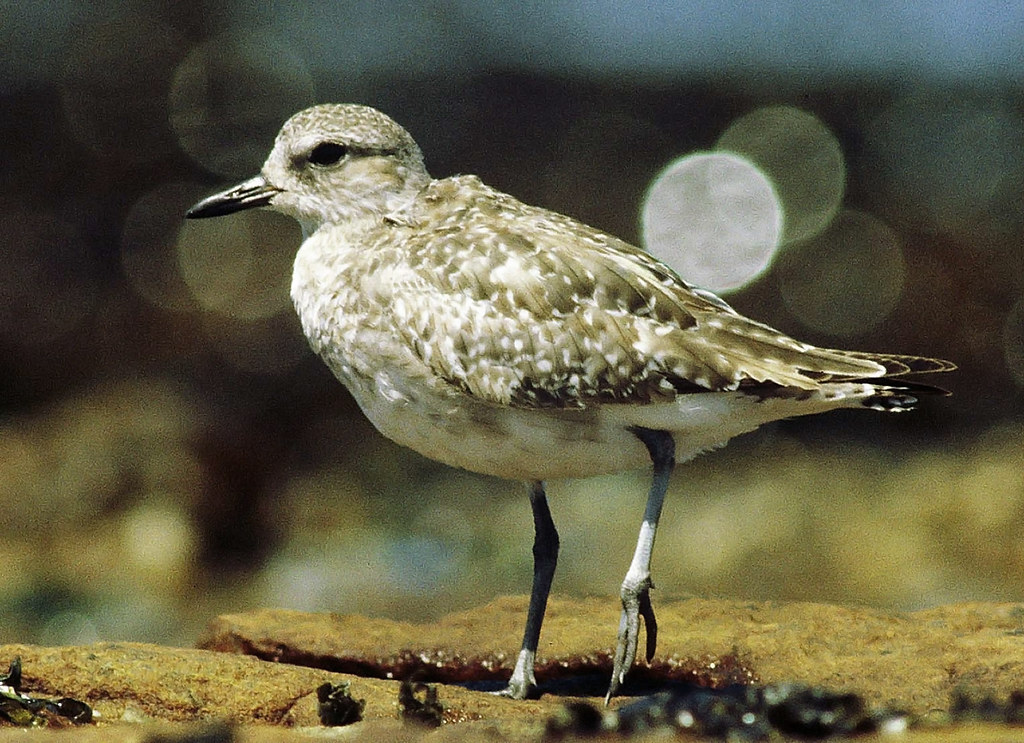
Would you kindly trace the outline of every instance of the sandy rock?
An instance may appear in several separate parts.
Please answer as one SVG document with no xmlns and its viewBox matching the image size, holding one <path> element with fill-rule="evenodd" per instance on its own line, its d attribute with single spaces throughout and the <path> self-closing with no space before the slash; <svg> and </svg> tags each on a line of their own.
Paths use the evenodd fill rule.
<svg viewBox="0 0 1024 743">
<path fill-rule="evenodd" d="M 659 622 L 658 652 L 650 666 L 639 664 L 630 677 L 633 682 L 697 681 L 714 687 L 736 682 L 794 681 L 861 693 L 873 704 L 893 705 L 917 714 L 946 708 L 955 689 L 1004 696 L 1024 686 L 1024 606 L 1017 604 L 955 604 L 912 613 L 891 613 L 863 608 L 807 603 L 782 604 L 692 599 L 655 607 Z M 507 677 L 514 661 L 526 605 L 526 597 L 505 597 L 473 610 L 449 615 L 435 624 L 419 625 L 360 617 L 273 610 L 223 616 L 214 621 L 200 643 L 202 647 L 366 675 L 401 678 L 415 671 L 431 682 L 478 682 Z M 551 599 L 539 650 L 538 677 L 543 688 L 559 689 L 557 682 L 577 674 L 592 674 L 598 687 L 590 692 L 599 695 L 608 675 L 617 614 L 613 599 L 568 600 Z"/>
<path fill-rule="evenodd" d="M 425 625 L 361 617 L 268 610 L 218 617 L 202 640 L 200 650 L 131 643 L 106 643 L 75 647 L 0 646 L 0 665 L 20 655 L 23 666 L 22 692 L 45 697 L 73 697 L 89 703 L 100 715 L 97 725 L 51 732 L 35 731 L 33 740 L 48 742 L 54 734 L 74 743 L 175 740 L 203 733 L 198 739 L 250 742 L 343 737 L 347 740 L 539 740 L 546 720 L 574 695 L 604 693 L 617 611 L 612 600 L 552 601 L 542 640 L 540 674 L 543 698 L 517 703 L 478 690 L 501 687 L 518 644 L 526 597 L 511 597 Z M 693 599 L 659 605 L 659 651 L 651 665 L 638 664 L 626 694 L 695 679 L 705 684 L 799 682 L 862 694 L 869 704 L 894 706 L 925 718 L 942 716 L 954 691 L 1003 699 L 1024 686 L 1024 611 L 1016 604 L 959 604 L 905 614 L 809 603 L 775 604 Z M 404 725 L 398 718 L 398 679 L 411 675 L 437 683 L 446 725 L 432 730 Z M 316 690 L 323 683 L 349 683 L 352 696 L 366 701 L 364 721 L 348 728 L 325 729 L 318 722 Z M 990 740 L 1024 739 L 1024 730 L 990 725 L 911 730 L 902 741 Z M 0 742 L 23 737 L 25 731 L 0 728 Z"/>
</svg>

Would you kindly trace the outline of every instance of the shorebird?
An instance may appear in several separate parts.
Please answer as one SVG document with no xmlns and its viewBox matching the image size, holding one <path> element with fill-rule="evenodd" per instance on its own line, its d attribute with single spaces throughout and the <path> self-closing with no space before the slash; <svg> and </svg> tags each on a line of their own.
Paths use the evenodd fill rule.
<svg viewBox="0 0 1024 743">
<path fill-rule="evenodd" d="M 581 477 L 653 465 L 653 474 L 635 552 L 621 587 L 622 610 L 606 702 L 616 693 L 634 662 L 643 619 L 648 662 L 655 652 L 657 627 L 650 596 L 652 547 L 673 466 L 770 421 L 848 407 L 894 412 L 912 409 L 920 395 L 945 391 L 903 378 L 912 373 L 950 371 L 955 365 L 939 359 L 817 348 L 745 317 L 715 295 L 687 284 L 668 266 L 634 246 L 566 216 L 522 203 L 469 175 L 434 180 L 426 171 L 420 148 L 406 130 L 379 110 L 357 104 L 314 105 L 286 121 L 259 175 L 199 202 L 186 213 L 191 219 L 218 216 L 262 206 L 296 218 L 304 235 L 294 263 L 291 294 L 307 339 L 382 434 L 434 460 L 479 473 L 527 481 L 535 528 L 533 581 L 523 640 L 505 695 L 519 700 L 537 694 L 535 655 L 559 549 L 558 535 L 548 508 L 544 480 Z"/>
</svg>

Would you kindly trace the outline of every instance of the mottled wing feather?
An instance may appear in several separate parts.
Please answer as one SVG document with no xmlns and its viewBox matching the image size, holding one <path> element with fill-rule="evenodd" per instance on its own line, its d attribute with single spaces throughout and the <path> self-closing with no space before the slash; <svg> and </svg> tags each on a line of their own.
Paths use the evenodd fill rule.
<svg viewBox="0 0 1024 743">
<path fill-rule="evenodd" d="M 915 359 L 819 349 L 741 316 L 716 296 L 689 287 L 672 270 L 648 254 L 609 235 L 558 214 L 524 205 L 469 176 L 435 182 L 409 226 L 400 242 L 410 270 L 395 290 L 396 324 L 432 372 L 473 395 L 502 404 L 572 406 L 596 400 L 643 402 L 671 397 L 681 389 L 729 390 L 755 383 L 812 390 L 827 381 L 871 378 L 914 371 L 921 365 Z"/>
</svg>

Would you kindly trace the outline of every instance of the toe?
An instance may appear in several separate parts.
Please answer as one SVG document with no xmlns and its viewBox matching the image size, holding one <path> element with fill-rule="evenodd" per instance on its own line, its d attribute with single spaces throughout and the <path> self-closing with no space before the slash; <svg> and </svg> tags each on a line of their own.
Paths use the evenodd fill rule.
<svg viewBox="0 0 1024 743">
<path fill-rule="evenodd" d="M 653 658 L 656 650 L 658 626 L 649 593 L 645 588 L 639 598 L 639 614 L 643 617 L 646 637 L 645 659 L 649 663 Z"/>
</svg>

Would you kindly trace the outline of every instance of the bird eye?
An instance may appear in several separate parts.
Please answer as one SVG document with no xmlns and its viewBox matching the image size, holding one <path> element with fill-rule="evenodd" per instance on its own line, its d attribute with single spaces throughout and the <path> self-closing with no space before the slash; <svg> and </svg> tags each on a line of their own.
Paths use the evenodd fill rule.
<svg viewBox="0 0 1024 743">
<path fill-rule="evenodd" d="M 324 166 L 328 166 L 336 164 L 345 157 L 348 151 L 344 145 L 330 142 L 326 142 L 317 145 L 313 148 L 308 157 L 308 161 L 315 165 Z"/>
</svg>

